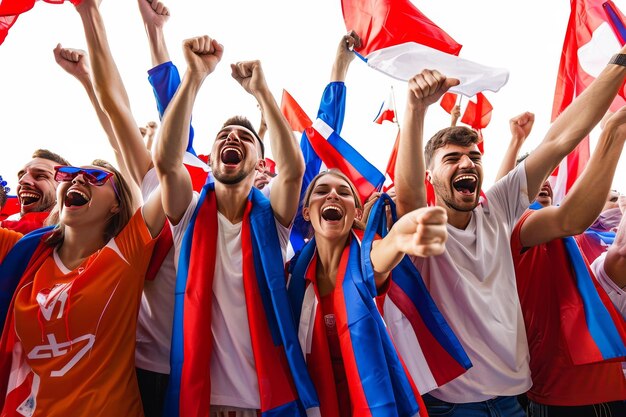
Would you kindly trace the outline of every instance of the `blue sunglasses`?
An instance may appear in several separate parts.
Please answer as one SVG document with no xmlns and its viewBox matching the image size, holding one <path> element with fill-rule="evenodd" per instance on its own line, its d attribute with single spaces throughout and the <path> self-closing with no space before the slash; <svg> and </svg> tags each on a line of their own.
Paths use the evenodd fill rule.
<svg viewBox="0 0 626 417">
<path fill-rule="evenodd" d="M 97 186 L 103 186 L 108 180 L 114 176 L 114 173 L 98 169 L 84 168 L 69 166 L 54 166 L 55 174 L 54 179 L 58 182 L 66 182 L 73 181 L 80 174 L 90 185 Z M 119 201 L 120 197 L 116 187 L 114 181 L 110 181 L 110 182 Z"/>
</svg>

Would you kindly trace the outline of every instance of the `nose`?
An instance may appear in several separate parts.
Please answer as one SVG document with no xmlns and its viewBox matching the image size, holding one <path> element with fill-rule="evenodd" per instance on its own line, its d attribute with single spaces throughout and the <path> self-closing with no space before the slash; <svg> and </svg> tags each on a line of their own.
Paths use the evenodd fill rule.
<svg viewBox="0 0 626 417">
<path fill-rule="evenodd" d="M 334 188 L 332 188 L 329 192 L 326 198 L 328 200 L 334 199 L 337 200 L 339 199 L 339 194 L 338 194 L 336 189 Z"/>
<path fill-rule="evenodd" d="M 464 168 L 471 168 L 475 167 L 475 165 L 471 158 L 470 159 L 469 155 L 463 155 L 460 160 L 460 166 Z"/>
<path fill-rule="evenodd" d="M 239 142 L 240 140 L 236 131 L 234 130 L 227 135 L 226 141 L 237 141 Z"/>
<path fill-rule="evenodd" d="M 77 175 L 72 180 L 72 184 L 76 184 L 80 183 L 82 184 L 86 184 L 86 181 L 82 173 Z"/>
</svg>

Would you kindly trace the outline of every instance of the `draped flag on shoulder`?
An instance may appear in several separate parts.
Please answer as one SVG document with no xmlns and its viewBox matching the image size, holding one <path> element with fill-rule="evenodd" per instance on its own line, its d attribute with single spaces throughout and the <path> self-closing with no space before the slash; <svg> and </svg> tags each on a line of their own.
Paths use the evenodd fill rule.
<svg viewBox="0 0 626 417">
<path fill-rule="evenodd" d="M 347 30 L 355 30 L 361 39 L 362 47 L 357 51 L 360 57 L 371 67 L 399 80 L 406 81 L 424 69 L 436 69 L 447 76 L 460 79 L 461 83 L 450 90 L 469 96 L 485 90 L 498 91 L 508 80 L 508 70 L 489 67 L 457 57 L 462 46 L 424 15 L 408 0 L 377 0 L 342 0 L 342 11 Z"/>
<path fill-rule="evenodd" d="M 572 101 L 586 89 L 608 63 L 611 57 L 624 43 L 624 16 L 611 1 L 595 0 L 571 0 L 571 12 L 565 36 L 554 96 L 552 115 L 552 122 L 570 105 Z M 589 137 L 587 137 L 564 159 L 552 175 L 555 204 L 562 200 L 582 171 L 590 157 Z M 623 89 L 622 89 L 609 109 L 614 112 L 626 103 Z"/>
<path fill-rule="evenodd" d="M 0 3 L 0 44 L 2 44 L 6 37 L 10 28 L 13 26 L 19 15 L 28 11 L 33 8 L 37 0 L 2 0 Z M 43 0 L 44 2 L 54 4 L 61 4 L 66 0 Z M 74 5 L 78 4 L 81 0 L 70 0 Z"/>
</svg>

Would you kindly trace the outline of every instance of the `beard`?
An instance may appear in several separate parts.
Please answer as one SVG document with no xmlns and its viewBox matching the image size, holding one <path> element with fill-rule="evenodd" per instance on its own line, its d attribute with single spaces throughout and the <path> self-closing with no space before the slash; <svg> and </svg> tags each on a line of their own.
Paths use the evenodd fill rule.
<svg viewBox="0 0 626 417">
<path fill-rule="evenodd" d="M 475 193 L 476 197 L 472 204 L 465 202 L 459 203 L 455 201 L 454 192 L 451 185 L 442 182 L 434 178 L 432 183 L 437 199 L 442 201 L 449 209 L 461 212 L 472 212 L 479 204 L 480 187 L 478 184 Z"/>
<path fill-rule="evenodd" d="M 23 215 L 27 213 L 36 212 L 47 212 L 51 210 L 56 204 L 56 194 L 51 195 L 43 194 L 38 202 L 34 206 L 30 207 L 26 210 L 21 209 L 21 214 Z"/>
<path fill-rule="evenodd" d="M 211 167 L 214 178 L 221 183 L 227 185 L 231 185 L 238 184 L 250 175 L 250 173 L 254 171 L 254 166 L 251 168 L 243 167 L 238 171 L 230 174 L 226 174 L 219 168 L 218 164 L 214 164 L 216 165 Z"/>
</svg>

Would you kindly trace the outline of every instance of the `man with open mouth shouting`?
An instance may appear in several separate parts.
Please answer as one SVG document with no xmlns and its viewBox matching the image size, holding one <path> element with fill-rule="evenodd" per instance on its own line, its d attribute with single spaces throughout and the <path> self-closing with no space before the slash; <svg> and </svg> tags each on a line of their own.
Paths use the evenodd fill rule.
<svg viewBox="0 0 626 417">
<path fill-rule="evenodd" d="M 626 77 L 626 67 L 610 63 L 593 83 L 552 124 L 543 141 L 529 157 L 485 192 L 485 200 L 479 199 L 483 179 L 482 160 L 477 144 L 478 138 L 475 132 L 466 127 L 448 127 L 437 132 L 428 142 L 422 155 L 422 141 L 426 109 L 458 82 L 434 70 L 426 70 L 409 80 L 409 97 L 398 152 L 395 178 L 399 214 L 407 213 L 426 204 L 425 177 L 433 186 L 437 205 L 447 211 L 449 237 L 444 255 L 427 258 L 416 258 L 415 262 L 432 296 L 468 354 L 473 366 L 467 372 L 424 396 L 429 413 L 452 416 L 525 416 L 516 396 L 526 392 L 531 386 L 528 345 L 516 285 L 510 242 L 512 231 L 517 221 L 538 193 L 547 177 L 564 157 L 580 142 L 603 117 Z M 412 353 L 401 352 L 403 357 Z"/>
<path fill-rule="evenodd" d="M 291 224 L 296 213 L 304 167 L 303 158 L 292 132 L 268 86 L 259 60 L 231 64 L 232 77 L 256 99 L 267 123 L 273 156 L 280 174 L 274 180 L 269 200 L 254 186 L 255 172 L 265 169 L 264 144 L 246 117 L 236 116 L 225 121 L 215 138 L 209 160 L 214 180 L 207 183 L 200 194 L 193 192 L 190 178 L 183 164 L 193 104 L 203 82 L 221 60 L 224 49 L 216 40 L 204 35 L 184 41 L 183 48 L 188 67 L 182 81 L 165 114 L 153 157 L 162 192 L 163 207 L 172 225 L 178 270 L 171 358 L 170 382 L 165 407 L 166 416 L 233 415 L 240 417 L 256 416 L 259 410 L 279 416 L 300 416 L 307 409 L 316 409 L 317 401 L 300 349 L 292 349 L 298 343 L 285 289 L 283 262 Z"/>
<path fill-rule="evenodd" d="M 38 149 L 33 153 L 32 158 L 18 173 L 18 185 L 16 191 L 20 206 L 20 213 L 10 217 L 4 221 L 0 222 L 0 226 L 9 229 L 25 234 L 38 228 L 42 227 L 50 212 L 56 203 L 56 191 L 58 183 L 55 179 L 54 167 L 58 165 L 70 165 L 65 159 L 54 153 L 44 149 Z"/>
</svg>

